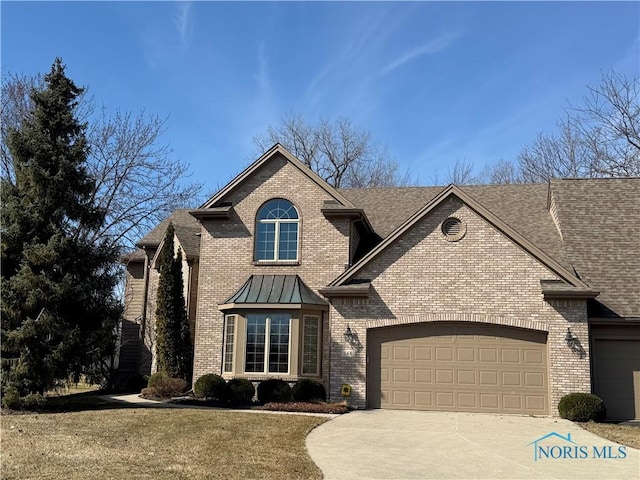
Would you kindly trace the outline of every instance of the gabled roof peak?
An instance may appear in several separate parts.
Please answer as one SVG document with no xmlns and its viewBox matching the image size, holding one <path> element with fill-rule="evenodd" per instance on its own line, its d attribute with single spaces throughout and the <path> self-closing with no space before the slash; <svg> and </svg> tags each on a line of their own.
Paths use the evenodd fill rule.
<svg viewBox="0 0 640 480">
<path fill-rule="evenodd" d="M 451 183 L 393 231 L 379 244 L 360 260 L 330 283 L 329 287 L 337 287 L 345 284 L 370 262 L 424 217 L 444 201 L 451 196 L 455 196 L 509 239 L 522 248 L 561 278 L 573 286 L 588 289 L 588 285 L 583 282 L 574 274 L 540 249 L 493 213 L 482 205 L 461 188 Z"/>
<path fill-rule="evenodd" d="M 258 169 L 279 155 L 285 158 L 288 162 L 299 170 L 343 206 L 348 207 L 355 207 L 351 202 L 306 165 L 292 154 L 283 146 L 279 143 L 276 143 L 255 161 L 239 174 L 229 183 L 215 194 L 200 207 L 199 210 L 210 208 L 215 206 L 253 174 Z"/>
</svg>

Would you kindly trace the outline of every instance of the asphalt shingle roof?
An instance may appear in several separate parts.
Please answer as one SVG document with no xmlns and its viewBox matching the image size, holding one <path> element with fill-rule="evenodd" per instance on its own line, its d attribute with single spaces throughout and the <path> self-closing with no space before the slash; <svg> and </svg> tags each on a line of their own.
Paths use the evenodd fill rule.
<svg viewBox="0 0 640 480">
<path fill-rule="evenodd" d="M 519 184 L 511 185 L 461 186 L 460 188 L 547 254 L 563 266 L 570 267 L 563 253 L 561 240 L 547 208 L 547 184 Z M 445 187 L 409 187 L 397 188 L 343 189 L 341 193 L 359 207 L 364 209 L 373 227 L 381 237 L 385 237 L 442 191 Z"/>
<path fill-rule="evenodd" d="M 598 309 L 593 314 L 640 318 L 640 178 L 617 178 L 613 179 L 577 179 L 551 180 L 551 187 L 557 206 L 560 228 L 562 232 L 566 255 L 583 281 L 602 293 L 596 299 Z"/>
<path fill-rule="evenodd" d="M 600 309 L 597 314 L 640 318 L 640 178 L 625 179 L 600 179 L 552 180 L 550 184 L 528 184 L 473 186 L 460 186 L 462 190 L 564 267 L 574 271 L 589 286 L 603 293 L 595 300 Z M 444 187 L 405 187 L 396 188 L 340 189 L 340 193 L 356 206 L 363 209 L 376 233 L 384 238 L 442 191 Z M 138 246 L 158 247 L 170 220 L 174 224 L 177 236 L 187 256 L 198 257 L 200 245 L 200 223 L 185 210 L 177 210 L 155 228 L 139 242 Z M 556 202 L 562 238 L 553 220 L 547 205 L 550 187 Z M 136 258 L 137 251 L 131 255 Z"/>
<path fill-rule="evenodd" d="M 160 223 L 138 242 L 137 246 L 141 247 L 144 246 L 153 248 L 157 248 L 164 236 L 169 223 L 172 222 L 174 226 L 176 234 L 185 252 L 188 257 L 195 257 L 199 256 L 200 244 L 200 239 L 199 234 L 201 230 L 201 226 L 197 220 L 188 213 L 189 209 L 178 209 Z"/>
</svg>

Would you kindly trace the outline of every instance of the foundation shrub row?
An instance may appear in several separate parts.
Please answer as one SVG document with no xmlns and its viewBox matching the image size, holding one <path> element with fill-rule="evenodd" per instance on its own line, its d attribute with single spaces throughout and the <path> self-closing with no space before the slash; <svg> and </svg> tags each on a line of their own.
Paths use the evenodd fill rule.
<svg viewBox="0 0 640 480">
<path fill-rule="evenodd" d="M 196 381 L 193 388 L 193 395 L 199 400 L 212 401 L 217 404 L 229 404 L 233 406 L 246 406 L 251 405 L 256 394 L 258 402 L 263 405 L 265 409 L 273 410 L 327 413 L 344 413 L 348 408 L 343 405 L 326 405 L 326 391 L 322 383 L 309 379 L 300 379 L 292 385 L 282 379 L 272 378 L 260 382 L 256 389 L 251 381 L 243 378 L 234 378 L 228 381 L 216 374 L 205 374 Z M 156 373 L 149 378 L 148 385 L 142 392 L 143 398 L 166 399 L 184 395 L 187 391 L 187 385 L 184 380 L 170 377 L 163 373 Z"/>
</svg>

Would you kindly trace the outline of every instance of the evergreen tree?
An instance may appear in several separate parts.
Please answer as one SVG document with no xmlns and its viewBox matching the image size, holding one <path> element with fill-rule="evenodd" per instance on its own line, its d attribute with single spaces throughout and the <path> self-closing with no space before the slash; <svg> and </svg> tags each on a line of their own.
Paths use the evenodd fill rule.
<svg viewBox="0 0 640 480">
<path fill-rule="evenodd" d="M 114 294 L 117 277 L 118 252 L 114 248 L 99 242 L 83 240 L 82 230 L 99 228 L 105 218 L 105 212 L 92 206 L 93 179 L 88 175 L 85 167 L 88 151 L 85 135 L 86 126 L 76 119 L 77 100 L 83 90 L 65 75 L 65 67 L 60 59 L 56 59 L 42 89 L 30 92 L 34 110 L 22 126 L 9 132 L 7 144 L 15 164 L 15 182 L 8 182 L 3 177 L 1 186 L 2 210 L 1 269 L 2 291 L 1 312 L 3 372 L 2 379 L 3 395 L 10 387 L 16 394 L 41 393 L 74 375 L 94 373 L 103 360 L 114 353 L 116 328 L 121 314 L 121 306 Z"/>
<path fill-rule="evenodd" d="M 156 322 L 156 347 L 158 370 L 167 374 L 172 377 L 182 378 L 189 381 L 191 376 L 192 356 L 192 346 L 183 290 L 182 257 L 180 249 L 175 253 L 174 237 L 175 233 L 174 225 L 170 223 L 166 232 L 163 245 L 158 259 L 160 276 L 157 293 Z"/>
</svg>

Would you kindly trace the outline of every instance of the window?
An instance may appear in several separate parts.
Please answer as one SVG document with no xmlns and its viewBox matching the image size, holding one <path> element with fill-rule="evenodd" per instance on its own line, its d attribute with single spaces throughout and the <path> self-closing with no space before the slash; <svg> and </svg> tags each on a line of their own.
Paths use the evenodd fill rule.
<svg viewBox="0 0 640 480">
<path fill-rule="evenodd" d="M 235 333 L 235 315 L 228 315 L 225 320 L 224 334 L 225 338 L 224 341 L 223 364 L 223 373 L 233 373 L 233 357 Z"/>
<path fill-rule="evenodd" d="M 246 318 L 247 327 L 246 342 L 245 373 L 289 373 L 289 349 L 290 325 L 291 317 L 287 314 L 249 314 Z"/>
<path fill-rule="evenodd" d="M 257 261 L 296 261 L 298 257 L 299 216 L 297 211 L 291 202 L 283 199 L 275 199 L 267 202 L 260 209 L 257 216 L 255 254 Z"/>
<path fill-rule="evenodd" d="M 302 362 L 302 375 L 319 375 L 319 363 L 320 321 L 320 317 L 316 316 L 309 316 L 305 315 L 303 321 L 303 339 Z"/>
</svg>

